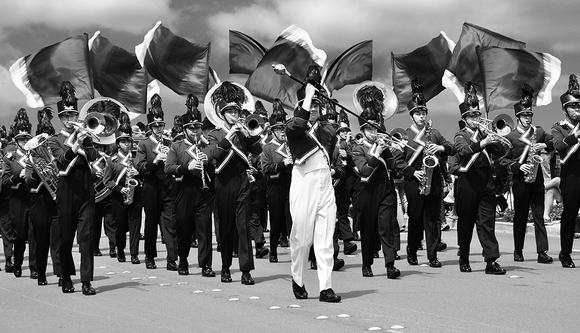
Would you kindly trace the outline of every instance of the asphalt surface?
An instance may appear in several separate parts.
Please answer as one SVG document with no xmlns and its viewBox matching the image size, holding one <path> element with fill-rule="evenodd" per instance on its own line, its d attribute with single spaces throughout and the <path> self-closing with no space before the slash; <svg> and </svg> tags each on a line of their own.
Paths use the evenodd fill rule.
<svg viewBox="0 0 580 333">
<path fill-rule="evenodd" d="M 252 274 L 256 282 L 254 286 L 242 286 L 236 260 L 232 268 L 233 283 L 225 284 L 219 281 L 220 257 L 214 248 L 214 269 L 219 275 L 213 278 L 202 277 L 197 264 L 197 251 L 193 248 L 190 257 L 190 276 L 181 276 L 165 269 L 165 246 L 158 241 L 159 256 L 156 270 L 146 270 L 141 252 L 142 264 L 121 263 L 107 256 L 106 238 L 100 238 L 104 257 L 95 257 L 95 296 L 82 296 L 79 278 L 73 279 L 77 291 L 73 294 L 63 294 L 57 284 L 56 276 L 48 275 L 48 286 L 37 286 L 36 281 L 29 278 L 29 271 L 26 266 L 20 279 L 4 272 L 4 261 L 0 258 L 0 331 L 37 332 L 162 332 L 351 332 L 373 330 L 391 332 L 577 332 L 580 269 L 563 269 L 557 259 L 560 238 L 550 235 L 550 253 L 556 261 L 551 264 L 538 264 L 536 260 L 533 231 L 526 235 L 525 262 L 515 263 L 512 258 L 513 240 L 508 227 L 498 226 L 497 235 L 502 256 L 498 262 L 509 271 L 503 276 L 486 275 L 478 238 L 474 235 L 471 250 L 472 273 L 459 273 L 455 230 L 444 232 L 443 237 L 450 247 L 438 255 L 443 268 L 430 268 L 424 251 L 418 252 L 419 266 L 408 266 L 405 254 L 396 264 L 403 276 L 396 280 L 387 280 L 383 257 L 376 260 L 373 269 L 375 277 L 362 278 L 360 248 L 351 256 L 339 255 L 347 262 L 342 271 L 333 273 L 333 289 L 344 298 L 341 304 L 319 303 L 316 272 L 311 270 L 306 273 L 305 284 L 310 296 L 309 300 L 295 300 L 291 290 L 290 261 L 289 248 L 278 249 L 279 264 L 269 263 L 268 259 L 255 259 L 256 269 Z M 576 250 L 571 257 L 580 265 L 580 254 Z M 79 254 L 75 246 L 74 255 L 78 268 Z M 407 235 L 403 233 L 402 238 L 404 249 Z M 574 249 L 580 248 L 577 241 Z"/>
</svg>

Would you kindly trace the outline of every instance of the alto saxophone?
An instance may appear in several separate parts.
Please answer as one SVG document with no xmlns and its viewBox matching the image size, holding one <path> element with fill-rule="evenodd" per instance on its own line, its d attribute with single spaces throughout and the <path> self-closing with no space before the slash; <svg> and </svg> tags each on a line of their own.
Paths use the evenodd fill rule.
<svg viewBox="0 0 580 333">
<path fill-rule="evenodd" d="M 438 164 L 439 163 L 437 157 L 433 153 L 429 153 L 426 149 L 424 152 L 424 157 L 422 161 L 422 166 L 423 178 L 420 182 L 419 190 L 421 195 L 425 195 L 426 196 L 430 194 L 433 171 Z M 425 125 L 425 131 L 426 137 L 425 148 L 427 148 L 431 145 L 432 141 L 432 129 L 432 120 L 429 120 Z"/>
<path fill-rule="evenodd" d="M 530 138 L 530 143 L 529 145 L 530 149 L 527 157 L 526 164 L 532 165 L 532 171 L 528 173 L 524 176 L 524 181 L 527 183 L 531 183 L 535 182 L 539 166 L 541 164 L 542 160 L 541 156 L 539 156 L 534 148 L 537 140 L 536 135 L 536 130 L 534 130 L 532 135 Z"/>
<path fill-rule="evenodd" d="M 133 164 L 133 160 L 131 156 L 129 154 L 128 159 L 128 165 L 126 174 L 125 187 L 129 188 L 129 192 L 125 195 L 124 194 L 124 199 L 123 203 L 126 205 L 131 205 L 133 202 L 135 189 L 139 184 L 137 180 L 133 177 L 135 168 L 134 168 Z"/>
</svg>

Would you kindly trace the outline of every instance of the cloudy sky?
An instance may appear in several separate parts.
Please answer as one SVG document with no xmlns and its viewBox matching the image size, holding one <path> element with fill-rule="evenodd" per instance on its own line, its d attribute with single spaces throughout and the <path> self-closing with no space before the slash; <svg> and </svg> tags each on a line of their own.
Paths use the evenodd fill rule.
<svg viewBox="0 0 580 333">
<path fill-rule="evenodd" d="M 580 74 L 580 25 L 578 19 L 580 4 L 577 0 L 563 0 L 556 2 L 541 0 L 492 0 L 488 1 L 440 0 L 357 0 L 206 0 L 198 1 L 176 0 L 61 0 L 54 1 L 35 0 L 0 0 L 0 122 L 8 127 L 16 111 L 21 107 L 26 107 L 36 126 L 36 111 L 26 106 L 22 93 L 12 84 L 8 69 L 17 58 L 36 52 L 41 48 L 85 32 L 92 36 L 97 29 L 114 44 L 131 51 L 141 42 L 145 33 L 159 20 L 177 35 L 199 43 L 211 42 L 212 48 L 210 63 L 222 80 L 234 80 L 244 84 L 247 76 L 230 76 L 228 65 L 228 30 L 237 30 L 252 36 L 268 49 L 280 32 L 293 24 L 307 31 L 316 45 L 326 51 L 328 59 L 332 59 L 350 46 L 363 40 L 372 39 L 374 63 L 373 78 L 391 83 L 390 53 L 405 53 L 425 44 L 444 30 L 452 40 L 457 41 L 463 22 L 470 22 L 527 43 L 527 50 L 550 53 L 562 61 L 562 76 L 554 90 L 554 102 L 548 106 L 536 108 L 535 123 L 548 128 L 562 116 L 558 97 L 566 90 L 569 73 Z M 436 128 L 440 128 L 445 136 L 452 141 L 459 117 L 456 99 L 450 91 L 445 91 L 427 103 Z M 167 120 L 185 111 L 184 98 L 163 87 L 161 91 Z M 408 127 L 409 119 L 407 114 L 399 114 L 387 121 L 387 128 Z M 346 86 L 334 94 L 346 106 L 351 107 L 353 86 Z M 505 110 L 512 116 L 514 110 Z M 502 112 L 494 111 L 491 116 Z"/>
</svg>

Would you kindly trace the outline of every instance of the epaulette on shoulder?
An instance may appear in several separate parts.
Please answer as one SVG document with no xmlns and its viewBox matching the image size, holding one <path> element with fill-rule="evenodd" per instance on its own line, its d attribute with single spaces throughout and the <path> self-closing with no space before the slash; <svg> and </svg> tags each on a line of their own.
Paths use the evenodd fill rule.
<svg viewBox="0 0 580 333">
<path fill-rule="evenodd" d="M 115 155 L 111 157 L 111 161 L 114 162 L 116 162 L 118 159 L 118 155 Z"/>
</svg>

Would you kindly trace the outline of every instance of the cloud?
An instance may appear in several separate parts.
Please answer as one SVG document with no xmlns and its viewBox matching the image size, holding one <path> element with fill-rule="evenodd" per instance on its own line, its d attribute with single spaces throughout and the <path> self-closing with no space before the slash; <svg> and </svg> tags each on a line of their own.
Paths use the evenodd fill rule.
<svg viewBox="0 0 580 333">
<path fill-rule="evenodd" d="M 168 24 L 178 23 L 181 13 L 170 8 L 171 0 L 157 0 L 153 1 L 133 0 L 61 0 L 55 1 L 21 0 L 12 2 L 10 6 L 4 6 L 0 26 L 0 30 L 21 29 L 28 29 L 33 25 L 44 25 L 48 27 L 63 30 L 75 30 L 79 27 L 94 26 L 137 34 L 142 34 L 153 26 L 155 22 L 161 20 Z"/>
</svg>

